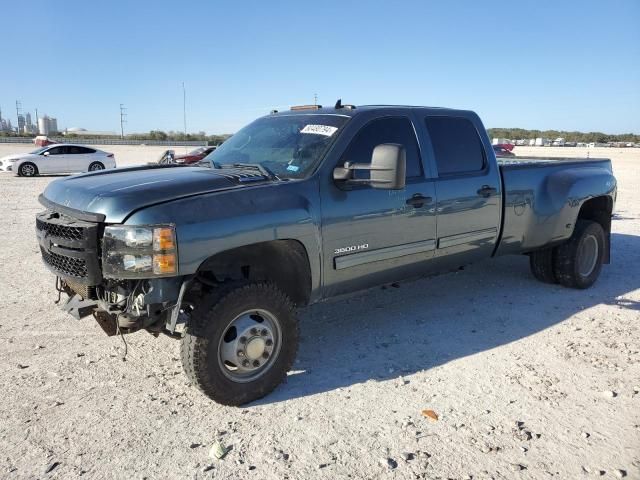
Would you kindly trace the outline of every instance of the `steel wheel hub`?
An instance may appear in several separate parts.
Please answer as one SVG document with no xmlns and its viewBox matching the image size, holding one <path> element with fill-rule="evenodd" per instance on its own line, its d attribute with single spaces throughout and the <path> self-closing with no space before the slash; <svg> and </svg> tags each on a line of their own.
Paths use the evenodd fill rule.
<svg viewBox="0 0 640 480">
<path fill-rule="evenodd" d="M 581 276 L 586 277 L 592 273 L 596 266 L 599 253 L 599 246 L 596 237 L 592 235 L 587 235 L 583 240 L 581 245 L 579 246 L 578 257 L 578 271 Z"/>
<path fill-rule="evenodd" d="M 221 371 L 231 380 L 242 383 L 252 381 L 264 374 L 271 366 L 279 353 L 281 341 L 281 333 L 279 323 L 274 315 L 264 310 L 257 309 L 242 313 L 232 320 L 226 328 L 220 341 L 218 358 Z"/>
</svg>

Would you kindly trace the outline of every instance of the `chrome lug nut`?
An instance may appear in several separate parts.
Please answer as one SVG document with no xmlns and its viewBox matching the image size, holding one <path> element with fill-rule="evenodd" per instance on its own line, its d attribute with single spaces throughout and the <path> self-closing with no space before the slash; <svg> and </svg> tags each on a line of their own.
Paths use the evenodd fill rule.
<svg viewBox="0 0 640 480">
<path fill-rule="evenodd" d="M 265 351 L 266 352 L 263 352 L 262 356 L 265 360 L 266 359 L 269 357 L 269 353 Z"/>
<path fill-rule="evenodd" d="M 242 363 L 242 364 L 244 367 L 248 367 L 250 366 L 250 362 L 248 360 L 244 360 Z"/>
<path fill-rule="evenodd" d="M 244 355 L 244 351 L 240 350 L 237 351 L 237 356 L 239 357 L 243 357 Z"/>
<path fill-rule="evenodd" d="M 260 333 L 262 337 L 263 336 L 267 336 L 268 334 L 268 333 L 267 329 L 262 329 Z"/>
<path fill-rule="evenodd" d="M 267 339 L 265 342 L 266 346 L 270 347 L 271 346 L 273 345 L 273 340 L 271 339 Z"/>
<path fill-rule="evenodd" d="M 259 367 L 260 366 L 260 362 L 258 360 L 254 360 L 253 362 L 253 366 L 255 367 Z"/>
<path fill-rule="evenodd" d="M 250 331 L 251 334 L 253 335 L 257 335 L 258 331 L 256 328 L 252 328 Z"/>
<path fill-rule="evenodd" d="M 239 342 L 244 344 L 244 342 L 245 344 L 247 339 L 245 338 L 247 337 L 241 336 L 239 340 Z"/>
</svg>

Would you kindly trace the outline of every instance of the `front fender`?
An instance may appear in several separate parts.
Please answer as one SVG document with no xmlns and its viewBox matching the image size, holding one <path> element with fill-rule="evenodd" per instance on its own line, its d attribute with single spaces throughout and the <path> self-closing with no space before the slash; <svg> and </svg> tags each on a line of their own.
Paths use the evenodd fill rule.
<svg viewBox="0 0 640 480">
<path fill-rule="evenodd" d="M 124 224 L 135 225 L 162 223 L 174 223 L 176 227 L 180 275 L 194 274 L 208 258 L 223 251 L 267 241 L 292 239 L 300 242 L 307 251 L 312 278 L 311 285 L 312 291 L 320 291 L 320 268 L 321 248 L 318 187 L 313 181 L 302 181 L 251 187 L 244 189 L 206 194 L 163 203 L 139 210 L 128 217 Z"/>
</svg>

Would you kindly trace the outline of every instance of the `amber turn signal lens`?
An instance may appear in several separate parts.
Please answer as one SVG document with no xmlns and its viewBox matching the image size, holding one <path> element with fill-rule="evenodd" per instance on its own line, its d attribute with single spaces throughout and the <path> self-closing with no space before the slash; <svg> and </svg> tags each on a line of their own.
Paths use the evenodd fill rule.
<svg viewBox="0 0 640 480">
<path fill-rule="evenodd" d="M 176 256 L 174 252 L 170 254 L 153 254 L 153 273 L 158 275 L 171 274 L 176 273 Z"/>
<path fill-rule="evenodd" d="M 153 243 L 154 251 L 160 251 L 171 250 L 175 249 L 175 241 L 174 232 L 173 228 L 165 227 L 154 228 L 153 239 Z"/>
</svg>

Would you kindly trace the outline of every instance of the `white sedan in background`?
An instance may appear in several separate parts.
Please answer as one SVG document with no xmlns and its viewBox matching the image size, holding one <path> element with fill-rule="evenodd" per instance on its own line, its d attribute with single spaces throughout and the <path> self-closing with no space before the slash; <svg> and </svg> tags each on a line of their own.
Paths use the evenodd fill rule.
<svg viewBox="0 0 640 480">
<path fill-rule="evenodd" d="M 31 177 L 40 174 L 72 173 L 96 171 L 108 168 L 116 168 L 115 158 L 113 154 L 82 145 L 68 144 L 55 144 L 40 148 L 32 152 L 28 153 L 10 155 L 0 158 L 0 170 L 14 173 L 19 176 Z"/>
</svg>

